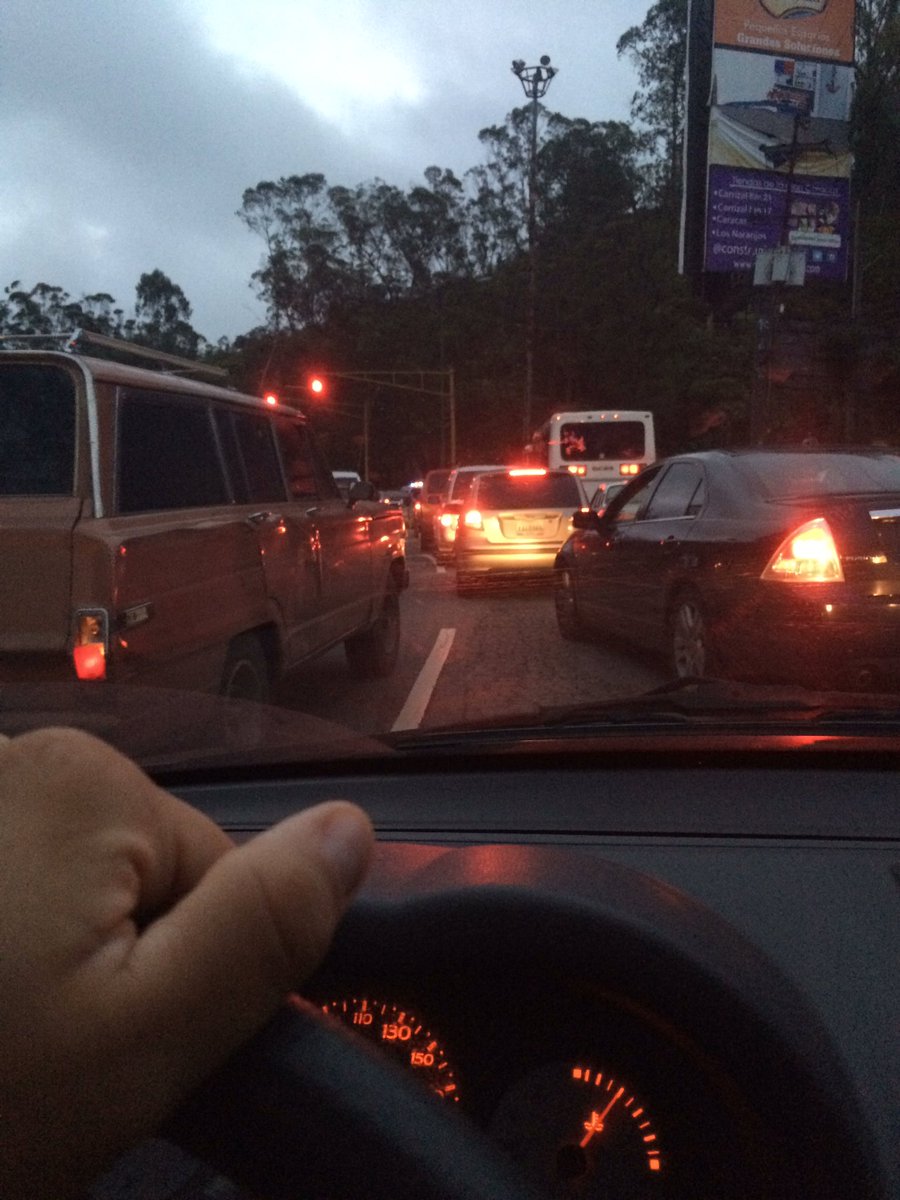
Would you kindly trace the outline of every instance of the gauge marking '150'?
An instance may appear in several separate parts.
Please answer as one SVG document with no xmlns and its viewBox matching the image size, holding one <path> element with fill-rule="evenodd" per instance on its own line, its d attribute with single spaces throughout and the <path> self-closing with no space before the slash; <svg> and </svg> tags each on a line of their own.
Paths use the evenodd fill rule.
<svg viewBox="0 0 900 1200">
<path fill-rule="evenodd" d="M 320 1005 L 326 1015 L 337 1018 L 350 1028 L 374 1043 L 409 1070 L 436 1094 L 447 1101 L 458 1102 L 460 1097 L 456 1078 L 440 1040 L 408 1009 L 396 1004 L 374 998 L 339 998 Z"/>
</svg>

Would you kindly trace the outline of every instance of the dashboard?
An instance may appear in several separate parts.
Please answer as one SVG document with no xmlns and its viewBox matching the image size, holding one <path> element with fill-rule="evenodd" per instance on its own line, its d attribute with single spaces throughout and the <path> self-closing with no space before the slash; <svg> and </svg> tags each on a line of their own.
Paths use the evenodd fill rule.
<svg viewBox="0 0 900 1200">
<path fill-rule="evenodd" d="M 756 747 L 695 753 L 566 757 L 551 746 L 518 761 L 473 760 L 403 767 L 383 759 L 367 770 L 207 782 L 172 788 L 241 839 L 300 807 L 340 795 L 368 809 L 380 834 L 372 875 L 304 996 L 326 1016 L 371 1043 L 440 1106 L 470 1122 L 548 1197 L 760 1200 L 764 1197 L 888 1199 L 900 1195 L 900 1012 L 898 1008 L 900 828 L 893 757 L 842 749 L 822 755 Z M 171 1196 L 225 1197 L 219 1175 L 198 1173 Z"/>
</svg>

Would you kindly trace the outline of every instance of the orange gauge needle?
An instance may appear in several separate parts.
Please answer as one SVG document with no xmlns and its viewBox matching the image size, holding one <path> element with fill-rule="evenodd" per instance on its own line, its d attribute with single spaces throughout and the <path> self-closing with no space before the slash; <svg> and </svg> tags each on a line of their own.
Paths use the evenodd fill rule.
<svg viewBox="0 0 900 1200">
<path fill-rule="evenodd" d="M 585 1135 L 579 1144 L 581 1148 L 585 1148 L 595 1133 L 602 1132 L 606 1118 L 612 1108 L 624 1093 L 624 1085 L 614 1095 L 604 1110 L 599 1115 L 595 1112 L 591 1113 L 590 1120 L 584 1122 L 584 1127 L 586 1131 Z"/>
</svg>

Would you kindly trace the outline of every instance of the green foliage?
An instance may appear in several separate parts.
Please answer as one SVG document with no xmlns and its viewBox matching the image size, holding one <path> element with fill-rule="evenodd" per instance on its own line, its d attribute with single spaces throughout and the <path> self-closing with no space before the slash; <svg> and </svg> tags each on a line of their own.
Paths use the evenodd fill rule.
<svg viewBox="0 0 900 1200">
<path fill-rule="evenodd" d="M 166 352 L 196 358 L 202 339 L 190 325 L 191 307 L 182 289 L 171 281 L 167 275 L 158 268 L 151 272 L 142 274 L 136 287 L 135 319 L 130 336 L 136 342 Z"/>
<path fill-rule="evenodd" d="M 687 48 L 687 20 L 688 0 L 658 0 L 651 7 L 641 25 L 632 27 L 621 36 L 617 45 L 618 54 L 627 56 L 636 68 L 640 86 L 632 101 L 632 116 L 647 133 L 650 150 L 648 165 L 649 185 L 646 198 L 649 202 L 660 204 L 673 214 L 677 211 L 681 193 L 683 134 L 685 115 L 685 72 Z"/>
<path fill-rule="evenodd" d="M 18 280 L 8 284 L 0 300 L 0 334 L 66 336 L 82 330 L 132 341 L 161 350 L 191 357 L 197 356 L 204 341 L 189 324 L 191 308 L 181 288 L 171 282 L 163 272 L 156 270 L 141 276 L 136 289 L 136 316 L 128 319 L 111 294 L 100 292 L 74 299 L 61 286 L 39 283 L 29 290 L 24 290 Z"/>
<path fill-rule="evenodd" d="M 113 336 L 126 336 L 127 323 L 122 310 L 114 307 L 115 299 L 107 293 L 98 293 L 74 299 L 61 286 L 38 283 L 29 290 L 23 289 L 17 279 L 7 286 L 0 301 L 0 332 L 7 334 L 67 335 L 82 329 Z"/>
</svg>

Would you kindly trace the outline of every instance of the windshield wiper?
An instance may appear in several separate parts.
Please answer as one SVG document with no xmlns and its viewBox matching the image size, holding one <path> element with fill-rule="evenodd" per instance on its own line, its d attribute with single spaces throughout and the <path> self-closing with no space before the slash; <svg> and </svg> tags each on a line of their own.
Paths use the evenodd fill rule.
<svg viewBox="0 0 900 1200">
<path fill-rule="evenodd" d="M 571 734 L 689 732 L 694 731 L 781 734 L 794 732 L 799 727 L 824 733 L 897 732 L 900 728 L 900 707 L 895 704 L 896 697 L 871 694 L 815 691 L 791 686 L 750 684 L 716 679 L 688 679 L 671 682 L 635 697 L 570 706 L 546 707 L 532 713 L 517 714 L 391 737 L 390 744 L 397 749 L 424 748 L 426 744 L 450 743 L 454 738 L 479 734 L 493 741 L 509 734 L 564 732 Z"/>
</svg>

